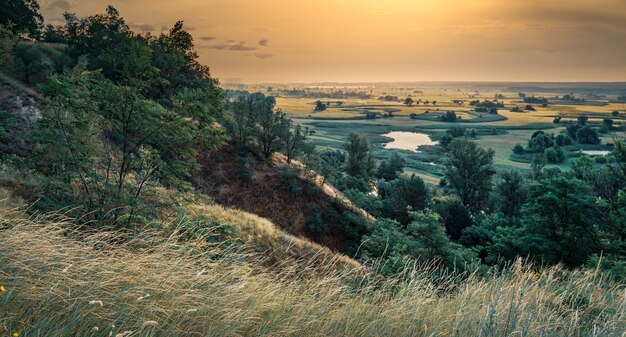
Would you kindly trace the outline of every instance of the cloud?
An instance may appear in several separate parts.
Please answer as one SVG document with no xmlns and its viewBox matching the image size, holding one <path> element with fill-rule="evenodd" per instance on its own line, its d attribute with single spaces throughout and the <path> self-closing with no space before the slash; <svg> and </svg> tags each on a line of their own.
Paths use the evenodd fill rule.
<svg viewBox="0 0 626 337">
<path fill-rule="evenodd" d="M 150 24 L 136 23 L 129 23 L 129 26 L 134 29 L 143 32 L 151 32 L 156 30 L 154 26 Z"/>
<path fill-rule="evenodd" d="M 268 46 L 269 40 L 266 38 L 261 39 L 258 43 L 261 46 Z"/>
<path fill-rule="evenodd" d="M 216 39 L 216 37 L 210 36 L 202 36 L 198 38 L 201 40 L 206 41 L 210 41 Z"/>
<path fill-rule="evenodd" d="M 252 56 L 262 59 L 265 59 L 273 57 L 274 55 L 267 53 L 256 53 Z"/>
<path fill-rule="evenodd" d="M 70 9 L 70 5 L 67 1 L 63 0 L 55 0 L 48 5 L 48 9 L 51 10 L 59 9 L 60 10 L 65 11 L 69 11 Z"/>
<path fill-rule="evenodd" d="M 242 51 L 250 51 L 258 49 L 254 47 L 247 46 L 244 41 L 236 42 L 229 42 L 225 44 L 218 44 L 210 46 L 207 47 L 207 48 L 219 50 Z"/>
</svg>

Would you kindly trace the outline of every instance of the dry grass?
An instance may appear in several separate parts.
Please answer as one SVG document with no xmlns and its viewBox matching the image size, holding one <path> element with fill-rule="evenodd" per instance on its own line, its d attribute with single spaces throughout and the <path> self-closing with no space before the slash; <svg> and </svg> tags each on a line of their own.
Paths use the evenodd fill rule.
<svg viewBox="0 0 626 337">
<path fill-rule="evenodd" d="M 210 250 L 200 254 L 190 242 L 181 243 L 175 235 L 164 239 L 157 233 L 147 233 L 125 244 L 109 245 L 116 235 L 101 233 L 77 238 L 70 224 L 60 216 L 50 215 L 27 219 L 10 219 L 5 212 L 1 217 L 3 225 L 11 224 L 11 229 L 0 230 L 0 283 L 5 291 L 0 294 L 0 336 L 15 333 L 23 336 L 324 336 L 621 336 L 626 328 L 626 297 L 623 285 L 612 283 L 593 271 L 568 272 L 557 268 L 536 272 L 519 265 L 484 279 L 469 275 L 465 280 L 451 279 L 448 286 L 434 287 L 429 273 L 408 269 L 405 279 L 373 281 L 367 276 L 331 269 L 322 274 L 293 273 L 287 263 L 278 271 L 269 271 L 255 263 L 255 257 L 232 252 L 213 260 Z M 455 283 L 454 290 L 443 290 Z"/>
</svg>

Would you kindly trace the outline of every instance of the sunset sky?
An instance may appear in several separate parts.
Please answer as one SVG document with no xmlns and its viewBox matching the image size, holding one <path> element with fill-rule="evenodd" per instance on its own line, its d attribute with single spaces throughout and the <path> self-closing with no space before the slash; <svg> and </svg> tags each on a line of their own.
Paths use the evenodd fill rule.
<svg viewBox="0 0 626 337">
<path fill-rule="evenodd" d="M 60 23 L 63 11 L 75 12 L 80 16 L 103 12 L 108 4 L 114 5 L 135 31 L 159 31 L 168 29 L 176 20 L 183 20 L 195 38 L 202 63 L 209 65 L 213 74 L 223 81 L 311 82 L 332 81 L 342 82 L 463 80 L 490 81 L 626 81 L 626 0 L 323 0 L 306 1 L 296 0 L 40 0 L 42 11 L 48 23 Z"/>
</svg>

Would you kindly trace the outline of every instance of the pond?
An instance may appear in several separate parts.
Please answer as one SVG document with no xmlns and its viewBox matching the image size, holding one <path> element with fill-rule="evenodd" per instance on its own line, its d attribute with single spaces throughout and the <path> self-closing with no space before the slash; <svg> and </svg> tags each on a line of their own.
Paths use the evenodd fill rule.
<svg viewBox="0 0 626 337">
<path fill-rule="evenodd" d="M 605 150 L 581 150 L 580 152 L 587 155 L 594 156 L 598 156 L 607 155 L 611 153 L 611 151 Z"/>
<path fill-rule="evenodd" d="M 383 135 L 385 137 L 392 138 L 393 141 L 385 144 L 385 149 L 393 149 L 406 150 L 414 152 L 418 152 L 417 150 L 419 146 L 430 145 L 436 145 L 439 143 L 437 141 L 433 141 L 427 134 L 422 133 L 393 131 Z"/>
</svg>

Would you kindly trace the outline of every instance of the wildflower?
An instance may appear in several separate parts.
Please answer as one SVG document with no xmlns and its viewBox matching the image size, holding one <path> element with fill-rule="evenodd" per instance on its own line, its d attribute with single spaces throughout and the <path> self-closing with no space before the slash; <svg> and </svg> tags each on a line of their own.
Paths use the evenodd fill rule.
<svg viewBox="0 0 626 337">
<path fill-rule="evenodd" d="M 5 292 L 6 292 L 6 288 L 2 285 L 0 285 L 0 293 Z"/>
<path fill-rule="evenodd" d="M 16 331 L 14 331 L 12 335 L 12 337 L 18 337 L 19 335 L 20 334 Z"/>
<path fill-rule="evenodd" d="M 92 305 L 98 304 L 99 305 L 102 307 L 103 306 L 103 302 L 98 300 L 99 301 L 94 300 L 92 301 L 90 301 L 89 304 Z"/>
</svg>

